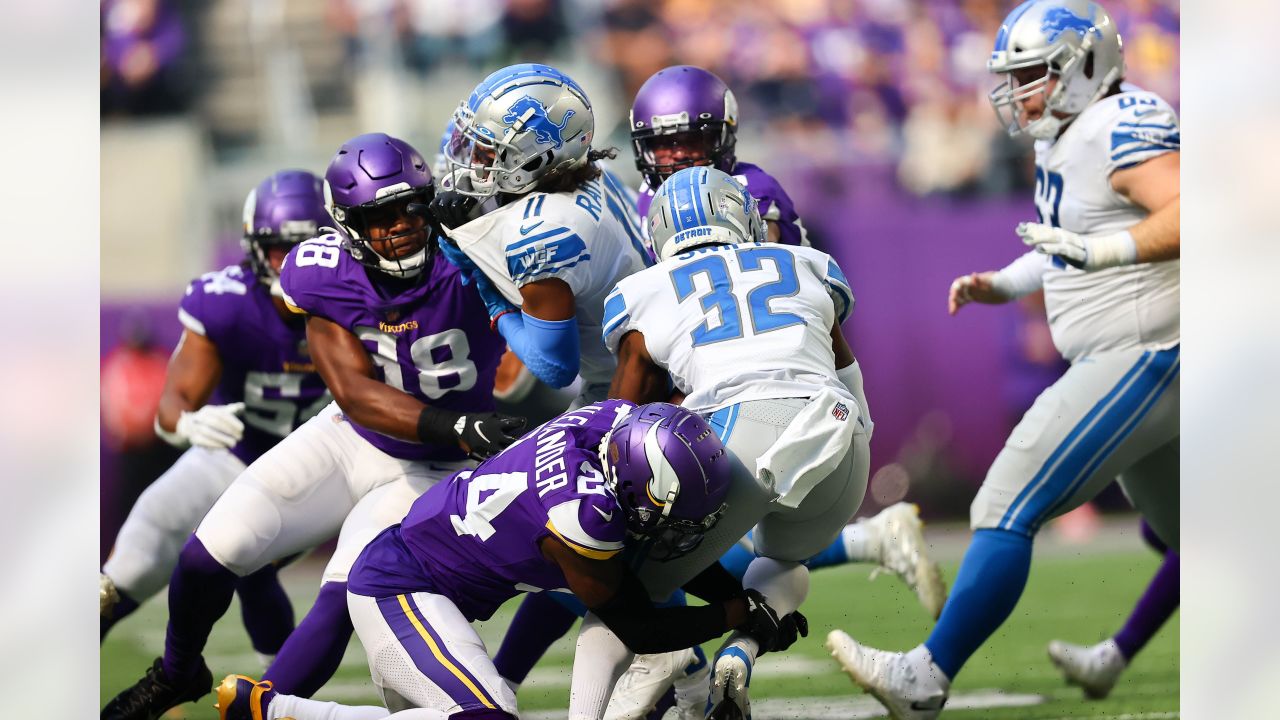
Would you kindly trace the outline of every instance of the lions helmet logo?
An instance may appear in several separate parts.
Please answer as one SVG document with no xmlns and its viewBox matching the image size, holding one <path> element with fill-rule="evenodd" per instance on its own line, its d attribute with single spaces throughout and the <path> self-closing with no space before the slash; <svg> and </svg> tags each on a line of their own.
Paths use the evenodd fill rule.
<svg viewBox="0 0 1280 720">
<path fill-rule="evenodd" d="M 538 143 L 545 145 L 553 145 L 554 149 L 559 149 L 563 146 L 562 131 L 576 111 L 570 109 L 566 110 L 559 125 L 551 121 L 545 106 L 534 97 L 526 95 L 512 104 L 502 121 L 510 126 L 515 127 L 519 123 L 519 129 L 534 132 Z"/>
<path fill-rule="evenodd" d="M 1050 42 L 1054 42 L 1065 32 L 1074 32 L 1083 40 L 1090 33 L 1102 34 L 1096 28 L 1092 17 L 1087 19 L 1076 15 L 1067 8 L 1057 7 L 1046 11 L 1043 19 L 1041 28 Z"/>
</svg>

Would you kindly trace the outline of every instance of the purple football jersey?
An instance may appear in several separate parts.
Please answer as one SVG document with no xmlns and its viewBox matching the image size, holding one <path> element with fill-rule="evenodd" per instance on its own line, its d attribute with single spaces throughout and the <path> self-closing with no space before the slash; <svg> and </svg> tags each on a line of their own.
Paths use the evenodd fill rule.
<svg viewBox="0 0 1280 720">
<path fill-rule="evenodd" d="M 215 344 L 222 363 L 221 377 L 211 402 L 224 403 L 244 402 L 244 436 L 230 451 L 248 465 L 294 429 L 324 408 L 332 399 L 318 374 L 307 349 L 304 323 L 300 317 L 283 318 L 272 300 L 269 290 L 242 266 L 236 265 L 200 276 L 189 285 L 179 307 L 179 317 L 184 327 L 207 338 Z"/>
<path fill-rule="evenodd" d="M 431 488 L 415 502 L 401 524 L 386 531 L 367 546 L 349 574 L 348 589 L 358 594 L 377 597 L 423 590 L 448 597 L 469 620 L 484 620 L 517 593 L 567 588 L 561 569 L 543 556 L 538 542 L 553 534 L 583 556 L 603 560 L 621 551 L 626 537 L 626 517 L 605 482 L 598 448 L 606 432 L 635 406 L 624 400 L 606 400 L 555 417 L 472 471 L 463 471 Z"/>
<path fill-rule="evenodd" d="M 339 238 L 329 235 L 304 242 L 290 252 L 281 269 L 281 282 L 287 303 L 306 313 L 323 317 L 349 330 L 361 340 L 374 361 L 381 381 L 430 405 L 460 412 L 492 411 L 496 406 L 492 394 L 497 367 L 506 343 L 490 329 L 487 309 L 473 286 L 463 286 L 459 269 L 438 255 L 430 260 L 417 281 L 401 281 L 368 270 L 341 248 Z M 414 460 L 456 460 L 466 456 L 458 446 L 424 444 L 392 438 L 352 423 L 357 433 L 379 449 L 396 458 Z"/>
<path fill-rule="evenodd" d="M 806 234 L 792 200 L 775 178 L 756 165 L 738 161 L 731 175 L 745 187 L 758 202 L 762 219 L 776 223 L 780 232 L 779 243 L 791 245 L 808 245 Z M 651 201 L 656 191 L 646 185 L 640 188 L 637 199 L 637 209 L 641 218 L 647 218 Z M 646 221 L 643 225 L 647 233 L 648 225 Z"/>
</svg>

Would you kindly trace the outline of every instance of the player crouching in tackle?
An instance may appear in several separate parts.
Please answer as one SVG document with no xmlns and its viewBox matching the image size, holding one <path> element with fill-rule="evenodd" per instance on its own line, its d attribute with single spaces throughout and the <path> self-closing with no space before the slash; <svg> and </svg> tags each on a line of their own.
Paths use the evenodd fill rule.
<svg viewBox="0 0 1280 720">
<path fill-rule="evenodd" d="M 849 675 L 884 704 L 895 720 L 933 720 L 942 712 L 953 680 L 967 661 L 1013 612 L 1028 579 L 1034 537 L 1047 521 L 1080 506 L 1116 479 L 1162 541 L 1178 549 L 1180 357 L 1179 272 L 1179 134 L 1177 113 L 1158 96 L 1123 83 L 1124 62 L 1114 21 L 1100 5 L 1086 0 L 1031 0 L 1012 10 L 997 34 L 987 69 L 1008 78 L 990 97 L 1010 133 L 1035 136 L 1038 223 L 1021 223 L 1015 231 L 1032 250 L 999 272 L 966 274 L 951 285 L 950 312 L 969 302 L 1003 303 L 1042 288 L 1053 342 L 1072 366 L 1027 411 L 994 461 L 970 509 L 973 535 L 941 618 L 926 642 L 904 654 L 865 647 L 837 629 L 828 636 L 828 647 Z"/>
<path fill-rule="evenodd" d="M 295 719 L 362 720 L 371 718 L 505 720 L 517 717 L 515 694 L 497 672 L 471 622 L 488 619 L 505 602 L 521 592 L 572 591 L 625 645 L 640 652 L 663 652 L 705 642 L 732 630 L 752 636 L 768 649 L 783 649 L 795 640 L 795 619 L 781 621 L 758 593 L 747 591 L 715 562 L 685 584 L 686 589 L 710 603 L 700 607 L 655 607 L 624 555 L 651 550 L 674 558 L 694 550 L 725 516 L 732 467 L 723 443 L 705 420 L 675 405 L 656 403 L 637 407 L 623 400 L 606 400 L 557 417 L 471 471 L 463 471 L 432 488 L 415 502 L 403 522 L 384 531 L 365 548 L 350 572 L 347 596 L 353 622 L 366 651 L 372 677 L 387 707 L 350 707 L 285 695 L 243 676 L 229 676 L 218 690 L 221 720 Z"/>
</svg>

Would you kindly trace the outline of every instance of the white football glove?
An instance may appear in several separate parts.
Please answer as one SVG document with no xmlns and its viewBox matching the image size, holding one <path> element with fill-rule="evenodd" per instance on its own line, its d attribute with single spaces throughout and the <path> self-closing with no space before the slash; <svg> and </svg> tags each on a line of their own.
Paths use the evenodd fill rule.
<svg viewBox="0 0 1280 720">
<path fill-rule="evenodd" d="M 224 405 L 206 405 L 194 411 L 184 411 L 177 422 L 175 434 L 183 440 L 197 446 L 215 449 L 232 447 L 242 439 L 245 426 L 239 416 L 244 412 L 245 404 L 241 402 Z"/>
<path fill-rule="evenodd" d="M 1132 236 L 1128 231 L 1107 235 L 1085 236 L 1044 224 L 1023 222 L 1017 226 L 1016 231 L 1026 244 L 1041 253 L 1058 257 L 1074 267 L 1087 271 L 1094 271 L 1124 265 L 1134 264 L 1137 259 L 1137 248 Z"/>
</svg>

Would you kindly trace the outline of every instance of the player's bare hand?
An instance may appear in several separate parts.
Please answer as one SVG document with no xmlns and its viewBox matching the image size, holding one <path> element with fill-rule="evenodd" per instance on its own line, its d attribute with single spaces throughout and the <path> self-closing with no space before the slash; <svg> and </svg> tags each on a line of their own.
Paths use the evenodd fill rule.
<svg viewBox="0 0 1280 720">
<path fill-rule="evenodd" d="M 948 311 L 950 315 L 955 316 L 960 308 L 971 302 L 976 302 L 992 304 L 1006 301 L 993 287 L 992 277 L 995 273 L 987 272 L 979 273 L 975 272 L 956 278 L 950 286 L 948 302 Z"/>
</svg>

